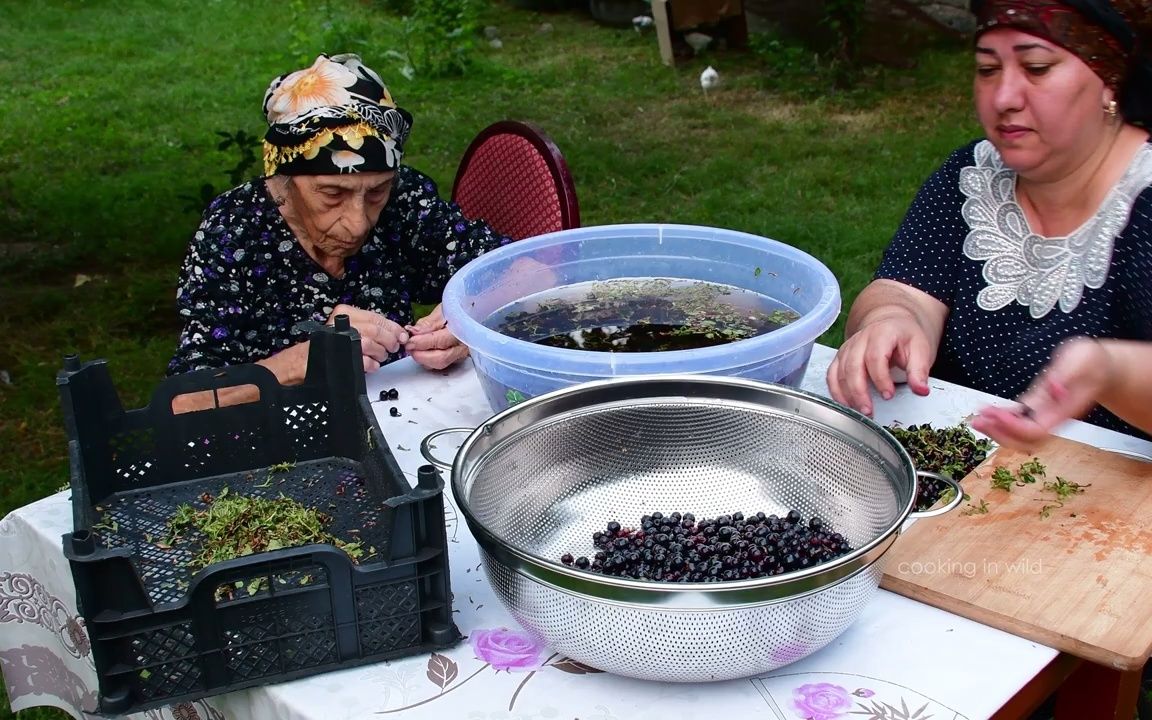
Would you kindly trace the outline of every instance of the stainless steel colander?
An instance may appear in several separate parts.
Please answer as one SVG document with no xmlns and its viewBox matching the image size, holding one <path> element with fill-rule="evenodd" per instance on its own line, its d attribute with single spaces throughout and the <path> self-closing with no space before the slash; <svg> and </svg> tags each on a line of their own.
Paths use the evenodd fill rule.
<svg viewBox="0 0 1152 720">
<path fill-rule="evenodd" d="M 690 682 L 732 679 L 762 673 L 805 657 L 834 639 L 854 621 L 879 584 L 883 558 L 907 517 L 944 513 L 960 502 L 960 491 L 946 508 L 913 514 L 917 472 L 899 443 L 870 419 L 820 397 L 789 388 L 739 379 L 696 375 L 626 376 L 573 386 L 529 400 L 500 413 L 476 429 L 447 429 L 428 436 L 421 447 L 427 459 L 447 468 L 431 451 L 433 439 L 447 432 L 471 432 L 454 459 L 451 484 L 457 503 L 481 548 L 489 581 L 512 615 L 529 631 L 563 654 L 605 671 L 646 679 Z M 817 515 L 848 539 L 855 551 L 834 561 L 775 577 L 714 583 L 667 583 L 610 577 L 560 564 L 561 554 L 593 555 L 592 534 L 612 519 L 631 527 L 650 512 L 693 512 L 699 519 L 737 512 L 783 515 L 793 508 L 806 517 Z"/>
</svg>

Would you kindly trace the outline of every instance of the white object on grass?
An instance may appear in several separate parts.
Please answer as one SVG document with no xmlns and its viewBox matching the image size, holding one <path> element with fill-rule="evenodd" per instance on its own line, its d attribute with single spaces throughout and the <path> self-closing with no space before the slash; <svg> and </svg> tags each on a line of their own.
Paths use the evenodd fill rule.
<svg viewBox="0 0 1152 720">
<path fill-rule="evenodd" d="M 700 83 L 704 93 L 707 96 L 708 91 L 716 87 L 720 82 L 720 75 L 712 66 L 708 66 L 700 75 Z"/>
</svg>

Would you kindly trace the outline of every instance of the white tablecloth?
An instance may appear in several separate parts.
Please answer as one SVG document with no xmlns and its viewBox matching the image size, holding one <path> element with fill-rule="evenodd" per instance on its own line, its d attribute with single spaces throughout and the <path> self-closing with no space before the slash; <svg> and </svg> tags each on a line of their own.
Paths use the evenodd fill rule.
<svg viewBox="0 0 1152 720">
<path fill-rule="evenodd" d="M 940 720 L 976 720 L 990 716 L 1054 658 L 1057 651 L 881 590 L 856 623 L 830 645 L 807 658 L 761 677 L 720 683 L 683 685 L 645 682 L 592 671 L 541 648 L 523 645 L 523 633 L 490 591 L 475 544 L 446 491 L 446 515 L 456 622 L 469 639 L 442 653 L 407 658 L 224 695 L 133 716 L 137 718 L 331 720 L 378 718 L 396 714 L 408 720 L 423 718 L 634 720 L 715 717 L 755 717 L 776 720 L 831 720 L 873 716 L 851 713 L 888 704 Z M 0 521 L 0 662 L 14 709 L 55 704 L 82 718 L 81 709 L 94 707 L 97 682 L 82 624 L 77 618 L 71 573 L 60 549 L 61 536 L 73 529 L 67 491 L 18 509 Z M 437 428 L 478 425 L 491 414 L 469 362 L 443 373 L 426 372 L 409 360 L 390 365 L 368 378 L 369 397 L 375 398 L 381 389 L 396 387 L 401 395 L 396 402 L 375 404 L 380 425 L 402 469 L 414 483 L 421 439 Z M 929 397 L 917 397 L 902 388 L 893 401 L 877 401 L 877 421 L 955 425 L 993 397 L 934 380 Z M 1061 434 L 1090 444 L 1150 454 L 1152 444 L 1080 423 L 1070 423 Z M 826 394 L 823 376 L 834 351 L 817 345 L 803 388 Z M 510 657 L 497 658 L 491 650 L 497 646 L 521 648 Z M 437 450 L 448 460 L 455 448 L 446 437 Z M 398 418 L 388 414 L 393 405 L 402 412 Z"/>
</svg>

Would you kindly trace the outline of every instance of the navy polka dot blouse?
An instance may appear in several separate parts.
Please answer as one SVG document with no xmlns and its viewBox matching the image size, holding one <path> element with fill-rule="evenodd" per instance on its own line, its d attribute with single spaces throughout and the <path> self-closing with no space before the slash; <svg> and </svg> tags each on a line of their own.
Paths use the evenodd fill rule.
<svg viewBox="0 0 1152 720">
<path fill-rule="evenodd" d="M 1046 239 L 1031 234 L 1014 198 L 1014 174 L 999 164 L 999 156 L 988 142 L 981 140 L 957 150 L 922 186 L 883 258 L 876 276 L 914 286 L 944 303 L 950 309 L 932 376 L 1010 399 L 1022 393 L 1047 362 L 1056 346 L 1071 335 L 1152 340 L 1152 187 L 1152 145 L 1143 148 L 1119 186 L 1128 185 L 1126 198 L 1115 190 L 1094 220 L 1067 238 Z M 1098 407 L 1086 419 L 1094 424 L 1143 437 L 1147 436 Z"/>
<path fill-rule="evenodd" d="M 295 238 L 266 188 L 263 178 L 227 191 L 211 203 L 189 247 L 179 277 L 177 303 L 184 325 L 176 352 L 168 367 L 168 375 L 199 369 L 255 362 L 307 339 L 307 334 L 294 328 L 303 320 L 325 322 L 336 305 L 342 303 L 377 312 L 402 325 L 413 322 L 412 302 L 437 304 L 450 276 L 471 259 L 511 240 L 494 232 L 484 222 L 465 220 L 458 206 L 441 199 L 432 180 L 417 171 L 402 165 L 397 173 L 393 194 L 360 253 L 346 259 L 344 277 L 332 277 L 316 264 Z M 389 358 L 389 362 L 401 357 L 402 350 Z"/>
</svg>

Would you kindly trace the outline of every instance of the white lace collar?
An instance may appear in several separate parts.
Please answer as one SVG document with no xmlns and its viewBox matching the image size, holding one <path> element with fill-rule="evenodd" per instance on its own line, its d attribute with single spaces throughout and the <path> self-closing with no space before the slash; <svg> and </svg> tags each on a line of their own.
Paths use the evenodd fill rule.
<svg viewBox="0 0 1152 720">
<path fill-rule="evenodd" d="M 975 146 L 975 166 L 965 167 L 960 172 L 959 187 L 966 197 L 961 214 L 970 229 L 963 246 L 963 253 L 972 260 L 985 261 L 983 277 L 988 284 L 977 295 L 978 306 L 987 311 L 999 310 L 1014 301 L 1028 307 L 1033 318 L 1042 318 L 1058 304 L 1062 312 L 1069 313 L 1079 304 L 1085 288 L 1100 288 L 1107 277 L 1115 239 L 1126 226 L 1136 197 L 1152 183 L 1152 149 L 1146 143 L 1137 152 L 1124 175 L 1108 195 L 1095 215 L 1081 227 L 1066 237 L 1043 237 L 1032 232 L 1015 197 L 1016 172 L 1003 166 L 1002 157 L 986 139 Z"/>
</svg>

